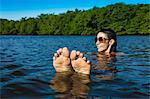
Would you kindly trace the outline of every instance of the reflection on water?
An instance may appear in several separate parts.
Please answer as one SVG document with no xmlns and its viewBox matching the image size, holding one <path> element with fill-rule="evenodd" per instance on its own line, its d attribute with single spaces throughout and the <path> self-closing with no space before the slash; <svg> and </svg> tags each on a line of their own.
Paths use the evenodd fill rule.
<svg viewBox="0 0 150 99">
<path fill-rule="evenodd" d="M 27 99 L 31 99 L 38 98 L 36 99 L 65 98 L 100 98 L 104 99 L 111 98 L 129 98 L 136 99 L 134 98 L 148 99 L 150 94 L 149 90 L 150 88 L 150 47 L 149 43 L 150 41 L 149 37 L 145 36 L 118 36 L 118 51 L 127 55 L 122 54 L 118 55 L 114 58 L 110 59 L 103 56 L 97 56 L 96 51 L 97 51 L 94 42 L 94 36 L 0 36 L 0 66 L 1 74 L 0 78 L 1 96 L 2 99 L 20 99 L 24 98 Z M 90 77 L 74 73 L 56 73 L 52 65 L 52 60 L 53 54 L 58 48 L 67 46 L 70 51 L 74 49 L 83 52 L 88 59 L 92 62 L 92 68 Z"/>
<path fill-rule="evenodd" d="M 64 99 L 77 98 L 87 98 L 87 93 L 88 95 L 89 88 L 88 83 L 89 85 L 90 80 L 88 75 L 79 74 L 75 73 L 70 73 L 67 72 L 63 73 L 56 73 L 52 80 L 50 82 L 50 86 L 54 91 L 58 93 L 59 94 L 56 94 L 55 98 L 60 98 L 58 99 L 62 98 Z"/>
<path fill-rule="evenodd" d="M 113 64 L 111 63 L 115 62 L 116 58 L 115 56 L 109 57 L 107 57 L 107 55 L 98 54 L 97 57 L 97 61 L 95 65 L 93 67 L 95 72 L 99 72 L 103 71 L 104 72 L 108 72 L 106 73 L 102 73 L 99 75 L 100 74 L 96 75 L 97 80 L 98 79 L 103 80 L 113 80 L 116 70 L 115 66 L 110 66 L 107 64 Z"/>
</svg>

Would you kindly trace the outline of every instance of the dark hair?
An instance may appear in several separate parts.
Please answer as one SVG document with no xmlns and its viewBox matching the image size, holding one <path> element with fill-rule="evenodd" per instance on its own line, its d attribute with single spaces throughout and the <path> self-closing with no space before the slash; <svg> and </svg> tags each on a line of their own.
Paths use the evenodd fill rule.
<svg viewBox="0 0 150 99">
<path fill-rule="evenodd" d="M 116 52 L 117 43 L 117 39 L 116 34 L 113 30 L 109 29 L 100 29 L 102 30 L 98 31 L 98 33 L 101 32 L 105 33 L 106 34 L 107 34 L 109 40 L 114 39 L 115 41 L 115 42 L 112 47 L 111 50 L 111 51 Z"/>
</svg>

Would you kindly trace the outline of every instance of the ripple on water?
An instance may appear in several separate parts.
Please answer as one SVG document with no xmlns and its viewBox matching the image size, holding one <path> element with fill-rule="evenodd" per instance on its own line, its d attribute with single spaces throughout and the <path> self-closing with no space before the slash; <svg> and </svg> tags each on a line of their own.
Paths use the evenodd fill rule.
<svg viewBox="0 0 150 99">
<path fill-rule="evenodd" d="M 21 66 L 14 64 L 8 64 L 10 65 L 6 65 L 1 68 L 4 69 L 12 69 L 10 70 L 18 68 Z"/>
</svg>

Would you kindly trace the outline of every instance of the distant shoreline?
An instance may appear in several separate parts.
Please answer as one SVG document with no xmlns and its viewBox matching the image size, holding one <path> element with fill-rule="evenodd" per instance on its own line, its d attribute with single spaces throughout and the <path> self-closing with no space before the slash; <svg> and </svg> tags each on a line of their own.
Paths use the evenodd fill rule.
<svg viewBox="0 0 150 99">
<path fill-rule="evenodd" d="M 137 4 L 131 5 L 133 4 L 116 3 L 116 4 L 105 6 L 107 7 L 100 7 L 102 8 L 96 7 L 91 8 L 93 9 L 85 10 L 81 10 L 75 9 L 75 11 L 68 11 L 64 13 L 58 15 L 50 14 L 42 14 L 36 18 L 23 18 L 19 21 L 16 21 L 4 19 L 0 19 L 0 35 L 55 35 L 53 36 L 58 35 L 58 36 L 63 35 L 90 35 L 96 35 L 99 30 L 103 29 L 108 28 L 114 31 L 119 35 L 150 35 L 150 31 L 149 26 L 150 28 L 149 21 L 149 12 L 150 4 Z"/>
<path fill-rule="evenodd" d="M 96 36 L 94 35 L 0 35 L 1 36 Z M 142 35 L 143 34 L 120 34 L 122 35 L 118 34 L 117 36 L 150 36 L 150 35 L 146 34 Z"/>
</svg>

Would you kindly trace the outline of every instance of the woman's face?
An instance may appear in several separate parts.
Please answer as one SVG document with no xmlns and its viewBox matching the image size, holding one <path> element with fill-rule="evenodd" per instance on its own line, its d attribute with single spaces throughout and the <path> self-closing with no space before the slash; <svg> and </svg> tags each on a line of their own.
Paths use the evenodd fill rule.
<svg viewBox="0 0 150 99">
<path fill-rule="evenodd" d="M 102 52 L 106 51 L 109 45 L 109 40 L 107 34 L 104 33 L 104 32 L 100 32 L 97 34 L 96 41 L 96 45 L 98 49 L 98 52 Z"/>
</svg>

